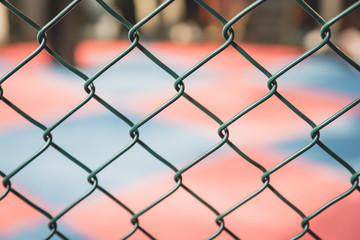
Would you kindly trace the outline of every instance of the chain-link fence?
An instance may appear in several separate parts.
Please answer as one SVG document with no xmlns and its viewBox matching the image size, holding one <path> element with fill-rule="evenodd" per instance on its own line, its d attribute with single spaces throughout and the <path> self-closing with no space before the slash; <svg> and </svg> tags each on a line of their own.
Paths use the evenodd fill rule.
<svg viewBox="0 0 360 240">
<path fill-rule="evenodd" d="M 74 0 L 65 7 L 54 17 L 44 25 L 39 25 L 25 14 L 26 9 L 19 10 L 10 1 L 0 0 L 1 4 L 7 8 L 37 33 L 37 48 L 3 76 L 0 81 L 0 98 L 1 102 L 22 116 L 29 123 L 42 131 L 43 145 L 39 150 L 30 155 L 11 171 L 2 171 L 4 167 L 0 166 L 0 173 L 4 187 L 0 197 L 0 204 L 4 204 L 9 196 L 14 196 L 48 219 L 49 234 L 44 239 L 60 238 L 65 239 L 71 238 L 57 224 L 68 214 L 84 204 L 84 200 L 99 192 L 113 201 L 118 207 L 129 213 L 128 221 L 133 224 L 133 228 L 126 235 L 117 237 L 123 239 L 129 238 L 142 231 L 144 238 L 157 239 L 157 232 L 150 227 L 143 226 L 141 222 L 142 216 L 158 205 L 165 204 L 166 199 L 180 191 L 184 191 L 214 215 L 213 220 L 218 226 L 216 231 L 208 234 L 208 239 L 215 239 L 225 232 L 227 239 L 239 239 L 243 237 L 236 231 L 242 228 L 240 223 L 237 228 L 227 225 L 227 220 L 236 211 L 242 208 L 266 192 L 269 191 L 286 206 L 293 210 L 299 217 L 302 230 L 291 238 L 296 239 L 306 236 L 316 239 L 323 238 L 309 225 L 321 213 L 328 210 L 344 199 L 360 191 L 359 182 L 360 172 L 345 159 L 341 157 L 321 139 L 321 132 L 343 115 L 357 106 L 360 98 L 351 101 L 338 112 L 334 112 L 325 120 L 317 124 L 300 110 L 295 103 L 282 96 L 282 84 L 278 81 L 280 77 L 323 48 L 328 47 L 348 65 L 348 71 L 360 71 L 360 65 L 347 55 L 332 41 L 331 27 L 342 19 L 360 8 L 360 1 L 356 1 L 349 7 L 344 9 L 331 19 L 325 20 L 304 1 L 295 0 L 301 11 L 313 17 L 319 25 L 321 40 L 313 47 L 278 71 L 273 73 L 260 63 L 235 40 L 236 30 L 232 27 L 267 1 L 263 0 L 254 1 L 227 20 L 204 1 L 194 0 L 193 3 L 213 16 L 222 26 L 223 43 L 215 50 L 210 52 L 203 59 L 180 74 L 166 62 L 162 62 L 152 50 L 144 46 L 141 33 L 142 27 L 177 1 L 171 0 L 161 2 L 155 9 L 149 9 L 148 15 L 133 25 L 104 1 L 96 0 L 96 3 L 121 24 L 127 31 L 129 42 L 125 50 L 119 52 L 117 56 L 93 75 L 87 75 L 81 69 L 66 62 L 48 43 L 47 32 L 68 17 L 66 16 L 86 1 Z M 70 73 L 83 81 L 83 88 L 86 94 L 85 98 L 64 115 L 50 124 L 42 123 L 16 105 L 7 96 L 8 91 L 6 84 L 23 68 L 30 65 L 35 58 L 43 52 L 47 52 Z M 246 107 L 238 110 L 228 119 L 221 119 L 208 107 L 203 105 L 186 90 L 186 80 L 196 72 L 227 49 L 234 50 L 268 80 L 262 84 L 266 93 Z M 270 168 L 250 157 L 253 153 L 245 153 L 239 145 L 230 139 L 231 126 L 273 98 L 278 99 L 304 123 L 309 127 L 310 140 L 306 144 L 284 159 L 278 159 L 278 164 Z M 166 74 L 172 78 L 176 93 L 158 108 L 149 110 L 150 114 L 135 123 L 120 109 L 107 101 L 96 91 L 97 79 L 113 68 L 115 64 L 127 58 L 134 50 L 138 50 Z M 195 158 L 186 160 L 186 164 L 177 168 L 172 162 L 150 146 L 141 136 L 142 128 L 151 122 L 159 114 L 179 101 L 186 101 L 202 112 L 202 117 L 214 121 L 218 127 L 212 130 L 218 133 L 218 142 Z M 300 156 L 317 146 L 350 173 L 349 184 L 346 191 L 332 198 L 309 214 L 305 214 L 301 207 L 289 200 L 286 194 L 282 194 L 271 181 L 271 176 L 290 163 L 296 161 Z M 118 147 L 119 151 L 95 168 L 88 167 L 86 162 L 77 158 L 53 137 L 53 133 L 72 116 L 93 101 L 101 105 L 128 127 L 130 138 L 129 143 Z M 247 162 L 262 172 L 259 176 L 262 185 L 243 198 L 237 200 L 236 204 L 228 205 L 226 210 L 218 210 L 212 202 L 206 200 L 189 185 L 184 183 L 184 175 L 195 166 L 205 162 L 214 154 L 225 147 L 230 147 L 240 160 Z M 103 185 L 99 174 L 121 158 L 125 154 L 136 147 L 146 151 L 172 172 L 174 184 L 166 194 L 158 196 L 157 200 L 150 203 L 140 211 L 132 210 L 129 203 L 118 197 Z M 31 165 L 37 162 L 37 159 L 50 150 L 56 151 L 86 173 L 89 189 L 58 212 L 51 211 L 23 193 L 20 186 L 13 184 L 12 180 Z M 173 151 L 179 151 L 175 142 Z M 12 161 L 12 159 L 1 159 L 0 163 L 4 161 Z M 271 109 L 274 114 L 281 109 Z M 20 145 L 13 151 L 21 151 Z M 1 218 L 10 218 L 2 214 Z M 213 92 L 213 99 L 218 96 Z M 261 133 L 254 133 L 260 138 Z M 360 226 L 357 222 L 354 227 Z M 32 81 L 30 75 L 28 81 Z M 260 225 L 258 231 L 262 230 Z"/>
</svg>

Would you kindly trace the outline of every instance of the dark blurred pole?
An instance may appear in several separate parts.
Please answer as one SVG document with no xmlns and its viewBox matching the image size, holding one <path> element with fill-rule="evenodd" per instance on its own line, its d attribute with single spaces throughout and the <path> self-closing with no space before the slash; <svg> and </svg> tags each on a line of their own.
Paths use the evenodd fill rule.
<svg viewBox="0 0 360 240">
<path fill-rule="evenodd" d="M 28 1 L 30 0 L 15 0 L 11 3 L 36 23 L 42 27 L 46 22 L 45 18 L 47 9 L 46 6 L 47 0 Z M 10 28 L 10 41 L 14 42 L 29 41 L 36 41 L 36 37 L 37 31 L 33 28 L 27 23 L 20 19 L 19 17 L 12 13 L 9 14 Z"/>
<path fill-rule="evenodd" d="M 135 8 L 133 0 L 123 0 L 121 1 L 116 1 L 116 7 L 120 9 L 122 13 L 124 18 L 128 21 L 133 24 L 135 24 Z"/>
<path fill-rule="evenodd" d="M 82 37 L 82 21 L 84 21 L 84 17 L 81 10 L 81 6 L 78 6 L 47 32 L 48 40 L 47 45 L 57 53 L 66 61 L 71 64 L 75 64 L 74 57 L 74 49 Z M 32 1 L 26 0 L 15 0 L 11 2 L 20 10 L 41 27 L 45 26 L 47 22 L 54 18 L 58 13 L 70 3 L 70 1 L 56 0 L 57 1 L 41 0 Z M 13 14 L 9 14 L 10 26 L 10 41 L 14 42 L 29 41 L 36 41 L 37 31 L 28 24 Z"/>
<path fill-rule="evenodd" d="M 83 36 L 84 15 L 81 9 L 81 5 L 78 5 L 74 10 L 70 12 L 59 22 L 51 29 L 48 32 L 48 39 L 50 47 L 57 53 L 66 61 L 71 64 L 75 64 L 74 57 L 74 51 L 76 46 L 82 38 Z M 69 4 L 67 1 L 61 1 L 58 0 L 54 1 L 47 1 L 48 5 L 48 13 L 52 19 L 54 17 Z"/>
<path fill-rule="evenodd" d="M 192 0 L 186 0 L 186 19 L 195 21 L 197 22 L 199 18 L 199 5 L 197 4 Z"/>
</svg>

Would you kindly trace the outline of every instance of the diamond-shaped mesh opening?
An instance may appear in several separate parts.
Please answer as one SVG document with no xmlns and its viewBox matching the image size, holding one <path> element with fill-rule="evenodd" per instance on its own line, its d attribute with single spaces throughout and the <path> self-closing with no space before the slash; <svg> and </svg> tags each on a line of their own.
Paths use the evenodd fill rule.
<svg viewBox="0 0 360 240">
<path fill-rule="evenodd" d="M 121 119 L 115 115 L 105 111 L 106 109 L 95 101 L 91 100 L 87 105 L 83 107 L 59 126 L 52 131 L 53 138 L 56 143 L 57 144 L 70 153 L 83 163 L 92 169 L 96 168 L 104 161 L 111 157 L 123 147 L 127 145 L 132 140 L 129 134 L 130 127 Z M 91 115 L 95 112 L 96 116 Z"/>
<path fill-rule="evenodd" d="M 265 189 L 264 191 L 225 217 L 225 222 L 229 229 L 233 230 L 237 236 L 241 236 L 246 239 L 260 239 L 264 238 L 275 239 L 288 239 L 295 235 L 296 233 L 301 231 L 300 221 L 301 223 L 301 217 L 276 196 L 268 189 Z M 260 224 L 266 226 L 259 231 L 258 227 Z M 276 225 L 264 224 L 270 222 L 276 222 Z"/>
<path fill-rule="evenodd" d="M 36 62 L 33 62 L 37 57 L 35 59 L 17 71 L 6 80 L 2 85 L 4 98 L 5 97 L 24 112 L 35 119 L 43 123 L 46 121 L 49 125 L 49 121 L 59 118 L 72 108 L 79 104 L 87 95 L 83 88 L 80 81 L 76 81 L 73 76 L 65 76 L 69 78 L 73 81 L 64 81 L 64 76 L 55 72 L 57 71 L 61 72 L 65 70 L 63 68 L 57 69 L 53 72 L 52 71 L 46 72 L 45 67 L 49 65 L 41 65 Z M 74 94 L 74 89 L 78 90 L 76 94 Z M 31 80 L 26 77 L 31 75 Z"/>
<path fill-rule="evenodd" d="M 48 230 L 46 224 L 47 222 L 45 217 L 25 203 L 15 195 L 13 193 L 9 193 L 7 197 L 2 200 L 0 204 L 0 209 L 3 215 L 10 216 L 8 219 L 2 218 L 0 221 L 2 227 L 0 230 L 0 236 L 4 238 L 4 239 L 9 238 L 14 235 L 16 236 L 20 231 L 30 234 L 35 226 L 40 225 L 44 233 L 43 235 L 47 234 Z M 0 190 L 1 194 L 4 190 L 4 189 L 1 185 Z"/>
<path fill-rule="evenodd" d="M 10 128 L 7 128 L 12 132 L 3 131 L 0 135 L 0 145 L 1 157 L 0 161 L 2 166 L 2 172 L 9 173 L 13 170 L 32 155 L 45 144 L 42 138 L 42 131 L 37 128 L 33 127 L 28 127 L 28 125 L 25 125 L 26 127 L 14 130 Z M 18 144 L 20 151 L 14 151 L 13 146 Z"/>
<path fill-rule="evenodd" d="M 311 129 L 307 123 L 302 120 L 273 95 L 272 97 L 267 100 L 249 112 L 242 116 L 228 127 L 230 131 L 230 139 L 237 147 L 256 161 L 267 167 L 272 167 L 275 163 L 280 161 L 287 157 L 287 155 L 278 153 L 274 158 L 267 157 L 267 153 L 271 154 L 271 150 L 270 146 L 280 142 L 287 141 L 292 137 L 302 135 L 305 131 L 310 135 Z M 301 143 L 296 145 L 296 149 L 304 147 Z M 266 118 L 262 118 L 264 111 L 268 113 Z M 310 142 L 310 136 L 307 142 Z M 259 132 L 262 134 L 255 134 Z"/>
<path fill-rule="evenodd" d="M 320 237 L 321 236 L 324 238 L 342 238 L 351 239 L 355 237 L 359 234 L 359 229 L 357 228 L 357 224 L 359 220 L 359 210 L 355 206 L 357 205 L 359 197 L 359 192 L 355 192 L 346 198 L 334 205 L 330 208 L 320 214 L 315 218 L 311 220 L 311 225 L 314 231 L 318 232 Z M 323 226 L 327 226 L 326 228 Z"/>
<path fill-rule="evenodd" d="M 157 115 L 150 121 L 144 125 L 139 129 L 140 133 L 140 138 L 154 150 L 177 167 L 180 168 L 191 162 L 216 144 L 221 140 L 216 132 L 219 125 L 185 99 L 181 98 Z M 194 146 L 188 139 L 192 139 L 198 143 Z M 187 151 L 179 154 L 179 149 L 187 149 Z M 174 115 L 174 111 L 179 114 L 179 118 Z M 191 119 L 186 119 L 185 113 Z M 181 116 L 182 120 L 179 119 Z"/>
<path fill-rule="evenodd" d="M 145 228 L 149 228 L 151 226 L 156 226 L 153 231 L 154 233 L 154 237 L 160 239 L 166 239 L 170 238 L 175 239 L 184 239 L 189 238 L 204 239 L 211 235 L 218 230 L 219 227 L 215 224 L 215 214 L 181 188 L 174 193 L 162 202 L 151 209 L 139 218 L 140 222 L 142 222 Z M 172 217 L 171 221 L 166 217 L 169 213 Z M 164 227 L 166 227 L 167 231 L 158 231 Z M 195 223 L 197 231 L 192 231 Z M 188 221 L 189 218 L 195 218 L 195 221 Z"/>
<path fill-rule="evenodd" d="M 130 221 L 132 215 L 120 205 L 101 192 L 97 190 L 77 206 L 65 215 L 62 220 L 64 227 L 72 229 L 79 232 L 84 228 L 88 228 L 92 229 L 91 234 L 82 234 L 87 239 L 116 239 L 125 235 L 133 229 L 133 226 Z M 121 201 L 121 198 L 116 200 Z"/>
<path fill-rule="evenodd" d="M 358 121 L 357 106 L 356 106 L 320 130 L 321 141 L 321 145 L 316 145 L 304 153 L 305 159 L 299 162 L 306 162 L 310 161 L 320 165 L 330 165 L 336 167 L 340 172 L 335 175 L 338 175 L 344 171 L 344 173 L 353 175 L 348 168 L 360 169 L 356 159 L 358 155 L 358 151 L 354 143 L 358 140 L 357 123 Z M 309 142 L 309 136 L 299 136 L 299 137 L 290 141 L 278 143 L 275 147 L 281 149 L 289 154 L 295 152 L 298 148 L 297 146 L 301 145 L 305 146 L 305 144 Z"/>
<path fill-rule="evenodd" d="M 138 144 L 137 144 L 117 158 L 108 166 L 103 170 L 97 174 L 98 178 L 99 184 L 110 191 L 127 205 L 139 211 L 174 187 L 175 183 L 173 179 L 174 171 L 166 165 L 149 153 L 148 151 Z M 119 152 L 123 149 L 120 147 Z M 114 179 L 114 174 L 117 177 Z M 111 159 L 107 159 L 105 162 Z"/>
<path fill-rule="evenodd" d="M 225 121 L 235 115 L 237 111 L 243 109 L 260 98 L 267 93 L 266 84 L 267 80 L 266 76 L 259 71 L 230 46 L 217 55 L 203 66 L 188 77 L 184 81 L 186 88 L 186 93 L 192 97 L 215 114 L 221 119 Z M 240 67 L 232 67 L 240 63 Z"/>
<path fill-rule="evenodd" d="M 213 154 L 194 166 L 183 174 L 182 175 L 184 184 L 190 188 L 219 211 L 223 212 L 239 202 L 239 199 L 244 199 L 256 189 L 258 189 L 264 184 L 260 181 L 262 173 L 259 169 L 252 165 L 227 146 L 226 145 Z"/>
<path fill-rule="evenodd" d="M 325 59 L 321 56 L 317 55 L 306 59 L 280 77 L 277 81 L 282 90 L 281 94 L 301 110 L 307 116 L 317 123 L 324 121 L 335 112 L 338 111 L 353 101 L 359 94 L 359 87 L 360 73 L 357 71 L 342 71 L 351 67 L 343 59 L 335 55 L 328 55 Z"/>
<path fill-rule="evenodd" d="M 90 188 L 90 184 L 87 181 L 87 173 L 57 151 L 50 147 L 43 153 L 25 167 L 11 179 L 14 186 L 23 186 L 32 196 L 27 196 L 30 200 L 33 197 L 40 199 L 44 202 L 49 203 L 51 212 L 58 211 L 78 198 L 81 193 L 85 192 Z M 62 177 L 66 174 L 66 178 Z M 55 187 L 56 191 L 52 191 Z"/>
<path fill-rule="evenodd" d="M 120 111 L 124 111 L 129 112 L 129 115 L 139 114 L 143 118 L 147 114 L 154 110 L 161 104 L 174 96 L 176 92 L 173 86 L 174 79 L 164 71 L 156 66 L 153 62 L 146 58 L 142 53 L 137 50 L 134 50 L 115 65 L 94 81 L 94 83 L 97 89 L 97 94 L 114 107 Z M 157 101 L 150 105 L 155 97 L 162 97 Z M 138 121 L 138 117 L 137 119 L 133 121 Z"/>
<path fill-rule="evenodd" d="M 360 155 L 359 149 L 355 143 L 359 141 L 359 137 L 360 139 L 358 128 L 360 119 L 359 108 L 360 107 L 356 106 L 355 107 L 336 121 L 326 127 L 322 132 L 322 138 L 323 143 L 331 149 L 344 160 L 349 164 L 356 170 L 360 169 L 360 163 L 356 160 Z"/>
<path fill-rule="evenodd" d="M 317 146 L 315 146 L 309 150 L 289 164 L 281 168 L 277 171 L 271 174 L 271 184 L 292 203 L 308 215 L 313 212 L 321 206 L 338 196 L 350 188 L 350 185 L 346 179 L 351 175 L 348 171 L 339 164 L 334 163 L 334 160 L 330 156 Z M 320 163 L 323 161 L 328 163 L 330 162 L 336 164 L 336 169 Z M 312 169 L 308 169 L 304 163 L 307 162 L 313 166 Z M 314 154 L 312 153 L 317 153 L 316 158 L 311 158 Z M 292 173 L 291 179 L 288 178 L 288 173 Z M 323 189 L 328 189 L 327 191 L 323 191 Z"/>
</svg>

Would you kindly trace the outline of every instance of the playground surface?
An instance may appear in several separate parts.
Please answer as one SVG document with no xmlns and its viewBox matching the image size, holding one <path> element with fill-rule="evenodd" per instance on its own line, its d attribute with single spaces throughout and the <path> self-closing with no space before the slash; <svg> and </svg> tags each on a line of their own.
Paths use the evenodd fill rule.
<svg viewBox="0 0 360 240">
<path fill-rule="evenodd" d="M 315 54 L 277 79 L 279 92 L 316 124 L 320 124 L 360 96 L 360 74 L 339 57 L 331 54 Z M 225 122 L 267 93 L 267 77 L 233 49 L 228 48 L 184 80 L 185 92 Z M 42 53 L 1 84 L 5 97 L 22 110 L 46 126 L 52 125 L 85 98 L 84 81 L 58 64 L 51 62 L 48 53 Z M 270 169 L 311 142 L 311 127 L 274 96 L 229 126 L 230 140 L 243 152 L 266 168 Z M 155 64 L 140 51 L 136 49 L 95 80 L 96 93 L 136 124 L 175 95 L 174 79 Z M 183 167 L 211 148 L 221 140 L 217 132 L 220 125 L 182 97 L 139 129 L 140 139 L 179 169 Z M 315 146 L 271 175 L 271 185 L 308 216 L 325 204 L 351 188 L 350 173 L 319 147 Z M 93 99 L 52 131 L 53 141 L 93 170 L 110 158 L 130 142 L 129 126 Z M 245 160 L 229 147 L 225 145 L 182 175 L 184 184 L 222 213 L 260 188 L 262 172 Z M 55 216 L 92 187 L 87 181 L 87 173 L 55 150 L 50 148 L 11 179 L 11 187 Z M 173 171 L 136 144 L 97 175 L 99 183 L 136 213 L 140 211 L 176 186 Z M 215 222 L 216 215 L 181 188 L 162 202 L 139 217 L 140 225 L 157 239 L 206 239 L 220 228 Z M 242 239 L 289 239 L 302 231 L 300 216 L 266 188 L 263 192 L 224 218 L 226 227 Z M 118 239 L 130 232 L 133 227 L 130 214 L 99 191 L 95 191 L 66 214 L 57 222 L 59 230 L 71 239 Z M 32 125 L 0 100 L 0 170 L 7 175 L 43 146 L 42 130 Z M 48 220 L 10 192 L 0 203 L 0 239 L 40 239 L 49 234 Z M 360 191 L 355 191 L 310 221 L 310 228 L 323 239 L 353 239 L 360 234 Z M 321 141 L 349 163 L 358 172 L 360 168 L 360 107 L 356 106 L 321 131 Z M 220 45 L 214 44 L 193 44 L 185 45 L 163 42 L 143 44 L 147 49 L 180 76 Z M 95 42 L 86 40 L 77 47 L 75 58 L 81 71 L 90 77 L 125 49 L 130 43 L 126 41 Z M 303 50 L 286 46 L 242 44 L 243 49 L 273 74 L 303 54 Z M 35 43 L 21 43 L 0 47 L 0 76 L 4 75 L 38 47 Z M 137 231 L 128 239 L 149 239 L 142 232 Z M 232 239 L 224 231 L 215 239 Z M 313 239 L 309 234 L 300 239 Z M 0 185 L 0 194 L 6 190 Z"/>
</svg>

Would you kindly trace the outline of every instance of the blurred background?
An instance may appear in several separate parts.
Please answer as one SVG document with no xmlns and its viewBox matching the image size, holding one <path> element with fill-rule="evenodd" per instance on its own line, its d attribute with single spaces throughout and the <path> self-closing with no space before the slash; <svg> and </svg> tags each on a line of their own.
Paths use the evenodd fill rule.
<svg viewBox="0 0 360 240">
<path fill-rule="evenodd" d="M 244 17 L 234 25 L 237 40 L 241 41 L 265 44 L 280 44 L 301 46 L 307 49 L 315 45 L 320 39 L 319 31 L 320 25 L 294 1 L 280 0 L 276 1 L 266 1 L 254 11 Z M 141 40 L 167 40 L 184 43 L 207 41 L 223 41 L 221 30 L 223 26 L 220 22 L 192 0 L 174 1 L 165 11 L 164 11 L 140 28 Z M 80 5 L 58 24 L 47 33 L 53 49 L 70 62 L 74 62 L 72 54 L 77 43 L 84 39 L 126 39 L 128 31 L 114 18 L 103 10 L 96 1 L 82 1 Z M 344 51 L 356 59 L 360 59 L 359 53 L 360 33 L 359 8 L 352 13 L 331 27 L 333 40 L 342 46 Z M 13 14 L 9 13 L 6 8 L 0 5 L 0 44 L 27 41 L 35 41 L 37 32 Z M 71 1 L 67 0 L 61 1 L 35 0 L 31 1 L 23 0 L 11 0 L 10 2 L 25 13 L 39 25 L 43 26 Z M 104 1 L 129 22 L 134 24 L 143 18 L 164 1 L 156 0 L 124 0 L 120 1 L 110 0 Z M 307 3 L 326 20 L 330 20 L 345 8 L 356 2 L 355 0 L 314 0 Z M 205 2 L 222 15 L 225 19 L 229 20 L 254 1 L 244 0 L 209 0 Z"/>
</svg>

